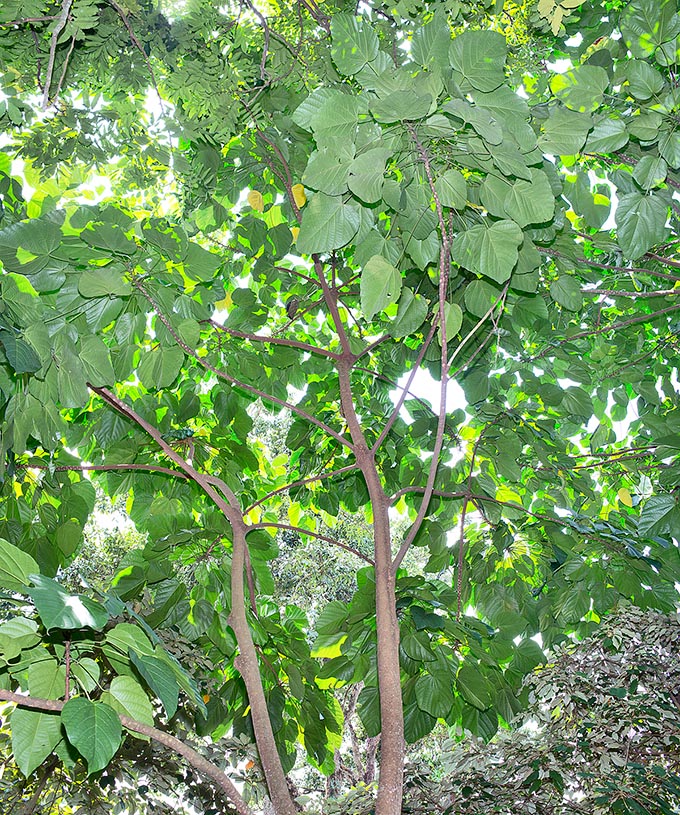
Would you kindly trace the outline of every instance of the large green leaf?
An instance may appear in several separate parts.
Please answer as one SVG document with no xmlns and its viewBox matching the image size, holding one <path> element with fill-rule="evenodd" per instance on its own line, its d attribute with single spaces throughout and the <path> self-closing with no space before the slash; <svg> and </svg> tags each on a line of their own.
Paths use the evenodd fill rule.
<svg viewBox="0 0 680 815">
<path fill-rule="evenodd" d="M 460 669 L 457 675 L 456 684 L 458 691 L 468 703 L 480 710 L 484 710 L 490 707 L 492 703 L 492 697 L 490 688 L 487 681 L 478 668 L 470 664 L 465 664 Z"/>
<path fill-rule="evenodd" d="M 503 220 L 488 227 L 484 225 L 477 225 L 457 235 L 452 243 L 452 259 L 463 267 L 491 278 L 497 282 L 502 283 L 509 279 L 518 258 L 518 249 L 524 238 L 521 228 L 513 221 Z"/>
<path fill-rule="evenodd" d="M 61 713 L 61 719 L 70 743 L 74 746 L 87 762 L 89 775 L 106 767 L 120 746 L 122 735 L 122 725 L 116 712 L 106 704 L 91 701 L 83 697 L 75 697 L 67 702 Z"/>
<path fill-rule="evenodd" d="M 41 360 L 31 345 L 24 339 L 13 332 L 5 331 L 0 331 L 0 342 L 10 365 L 16 374 L 31 373 L 38 371 L 41 367 Z"/>
<path fill-rule="evenodd" d="M 185 354 L 182 348 L 175 346 L 167 348 L 159 347 L 142 355 L 138 371 L 139 380 L 148 390 L 155 390 L 170 387 L 179 374 L 183 363 Z"/>
<path fill-rule="evenodd" d="M 26 592 L 32 599 L 43 624 L 48 631 L 55 628 L 68 629 L 78 629 L 87 627 L 99 630 L 107 623 L 109 616 L 105 609 L 101 604 L 82 595 L 74 595 L 69 593 L 57 582 L 41 575 L 32 574 L 30 579 L 35 586 Z"/>
<path fill-rule="evenodd" d="M 16 708 L 11 714 L 12 749 L 16 763 L 24 776 L 28 776 L 50 755 L 62 738 L 62 722 L 58 713 L 51 713 L 21 708 Z"/>
<path fill-rule="evenodd" d="M 319 192 L 309 202 L 305 208 L 299 235 L 296 244 L 297 251 L 305 254 L 324 253 L 343 247 L 356 235 L 360 225 L 360 213 L 356 205 L 345 204 L 340 196 L 329 196 Z"/>
<path fill-rule="evenodd" d="M 459 209 L 464 209 L 467 204 L 467 185 L 462 173 L 456 170 L 447 170 L 436 179 L 435 183 L 435 187 L 440 203 L 444 206 Z"/>
<path fill-rule="evenodd" d="M 454 682 L 453 677 L 448 673 L 438 673 L 434 672 L 420 675 L 415 683 L 415 693 L 418 705 L 422 710 L 437 718 L 445 718 L 450 712 L 454 702 L 453 686 Z"/>
<path fill-rule="evenodd" d="M 505 38 L 501 35 L 492 31 L 468 30 L 456 37 L 451 44 L 450 53 L 451 64 L 455 72 L 459 74 L 464 90 L 474 89 L 485 92 L 493 91 L 503 83 L 504 77 L 504 67 L 507 54 L 507 48 Z"/>
<path fill-rule="evenodd" d="M 38 564 L 32 556 L 0 537 L 0 587 L 16 591 L 24 591 L 30 584 L 29 575 L 34 574 L 40 571 Z"/>
<path fill-rule="evenodd" d="M 331 36 L 332 40 L 331 51 L 333 59 L 340 72 L 346 75 L 354 75 L 369 62 L 377 57 L 379 45 L 378 38 L 368 22 L 349 14 L 337 14 L 332 17 L 331 28 Z"/>
<path fill-rule="evenodd" d="M 154 722 L 153 707 L 145 691 L 135 679 L 129 676 L 118 676 L 113 679 L 109 688 L 101 697 L 101 702 L 107 705 L 120 714 L 145 724 L 153 726 Z"/>
<path fill-rule="evenodd" d="M 553 299 L 565 308 L 571 311 L 578 311 L 582 308 L 583 302 L 583 295 L 578 281 L 575 277 L 568 275 L 562 275 L 550 285 L 550 293 Z"/>
<path fill-rule="evenodd" d="M 402 281 L 400 272 L 382 256 L 374 255 L 365 265 L 362 272 L 360 285 L 362 310 L 367 320 L 371 320 L 376 313 L 383 310 L 389 305 L 398 301 L 400 296 Z"/>
<path fill-rule="evenodd" d="M 153 656 L 137 654 L 134 648 L 129 648 L 129 654 L 132 662 L 151 690 L 155 693 L 162 703 L 168 718 L 173 717 L 177 709 L 179 694 L 179 687 L 172 669 L 162 661 Z"/>
<path fill-rule="evenodd" d="M 645 537 L 654 535 L 662 532 L 667 521 L 676 508 L 677 502 L 673 496 L 661 494 L 652 496 L 645 503 L 638 524 L 638 531 L 641 536 Z"/>
<path fill-rule="evenodd" d="M 553 93 L 571 110 L 588 113 L 596 110 L 603 101 L 603 96 L 609 84 L 609 78 L 607 73 L 602 67 L 586 64 L 576 67 L 563 73 L 555 75 L 550 82 L 550 87 Z"/>
<path fill-rule="evenodd" d="M 46 653 L 44 658 L 31 663 L 28 670 L 28 688 L 31 695 L 41 698 L 50 699 L 60 699 L 64 697 L 65 689 L 66 672 L 63 665 L 59 665 L 56 659 L 49 657 Z"/>
<path fill-rule="evenodd" d="M 420 294 L 415 294 L 409 287 L 404 287 L 399 300 L 399 305 L 396 317 L 389 328 L 390 335 L 396 338 L 404 337 L 413 333 L 421 326 L 427 315 L 427 304 L 424 298 Z"/>
<path fill-rule="evenodd" d="M 656 244 L 665 240 L 668 234 L 666 223 L 669 207 L 667 202 L 660 197 L 635 192 L 622 196 L 619 201 L 616 213 L 618 241 L 624 254 L 628 259 L 635 260 L 643 255 Z"/>
<path fill-rule="evenodd" d="M 545 173 L 539 170 L 531 169 L 531 181 L 519 180 L 512 185 L 505 198 L 504 203 L 505 213 L 522 227 L 532 224 L 546 223 L 552 219 L 555 207 L 555 199 L 549 182 Z"/>
</svg>

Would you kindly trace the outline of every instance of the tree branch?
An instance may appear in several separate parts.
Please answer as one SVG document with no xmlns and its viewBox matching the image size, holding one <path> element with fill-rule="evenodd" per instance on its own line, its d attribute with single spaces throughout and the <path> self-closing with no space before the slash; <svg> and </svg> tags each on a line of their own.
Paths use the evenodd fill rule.
<svg viewBox="0 0 680 815">
<path fill-rule="evenodd" d="M 136 470 L 156 472 L 185 479 L 190 479 L 187 473 L 158 465 L 136 464 L 138 463 L 124 464 L 96 465 L 57 465 L 51 466 L 47 464 L 26 463 L 21 465 L 23 469 L 33 469 L 59 471 L 119 471 Z"/>
<path fill-rule="evenodd" d="M 259 528 L 272 528 L 285 530 L 312 537 L 339 547 L 353 554 L 371 565 L 374 565 L 374 561 L 354 548 L 338 540 L 316 532 L 293 525 L 275 522 L 259 522 L 248 527 L 248 533 Z"/>
<path fill-rule="evenodd" d="M 67 23 L 73 0 L 62 0 L 62 4 L 61 11 L 57 18 L 52 34 L 47 68 L 43 94 L 42 109 L 47 110 L 50 103 L 50 88 L 52 80 L 56 55 L 56 50 L 59 37 Z"/>
<path fill-rule="evenodd" d="M 283 407 L 300 416 L 321 429 L 328 435 L 334 438 L 342 445 L 352 449 L 351 442 L 323 422 L 297 406 L 241 381 L 206 361 L 180 337 L 151 295 L 144 289 L 140 282 L 136 281 L 135 286 L 151 305 L 154 311 L 179 346 L 201 366 L 216 376 L 265 400 Z"/>
<path fill-rule="evenodd" d="M 214 782 L 240 815 L 254 815 L 236 788 L 227 776 L 218 768 L 185 743 L 166 732 L 123 715 L 117 714 L 123 726 L 130 731 L 139 733 L 153 739 L 168 749 L 182 756 L 194 769 Z M 50 700 L 27 696 L 7 690 L 0 689 L 0 700 L 12 702 L 18 706 L 50 712 L 61 712 L 66 702 L 57 700 Z"/>
<path fill-rule="evenodd" d="M 309 353 L 323 356 L 330 359 L 337 360 L 339 355 L 319 347 L 299 341 L 271 336 L 252 334 L 228 328 L 220 324 L 213 320 L 209 320 L 208 323 L 215 329 L 235 337 L 268 344 L 273 344 L 295 348 Z"/>
<path fill-rule="evenodd" d="M 339 469 L 291 482 L 270 492 L 266 495 L 252 504 L 245 510 L 244 514 L 247 515 L 251 510 L 264 503 L 271 498 L 276 495 L 306 484 L 323 480 L 358 469 L 358 465 L 355 463 Z"/>
</svg>

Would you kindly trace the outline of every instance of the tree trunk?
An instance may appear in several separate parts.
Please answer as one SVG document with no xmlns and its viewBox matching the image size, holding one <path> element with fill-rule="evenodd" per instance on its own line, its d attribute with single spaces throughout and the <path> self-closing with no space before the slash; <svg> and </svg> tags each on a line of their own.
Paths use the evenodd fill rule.
<svg viewBox="0 0 680 815">
<path fill-rule="evenodd" d="M 244 573 L 246 549 L 247 545 L 245 537 L 246 529 L 245 525 L 232 523 L 234 532 L 231 581 L 231 606 L 230 623 L 235 634 L 240 652 L 235 661 L 235 665 L 242 677 L 246 686 L 257 747 L 275 815 L 296 815 L 297 810 L 289 790 L 280 760 L 274 737 L 261 678 L 258 660 L 251 634 L 247 621 L 244 585 Z"/>
<path fill-rule="evenodd" d="M 380 485 L 381 496 L 373 499 L 375 547 L 377 646 L 378 682 L 380 697 L 381 727 L 381 755 L 377 801 L 375 815 L 400 815 L 402 802 L 404 751 L 404 726 L 399 655 L 399 628 L 396 612 L 395 579 L 392 568 L 389 519 L 387 501 Z M 369 491 L 373 492 L 369 483 Z"/>
</svg>

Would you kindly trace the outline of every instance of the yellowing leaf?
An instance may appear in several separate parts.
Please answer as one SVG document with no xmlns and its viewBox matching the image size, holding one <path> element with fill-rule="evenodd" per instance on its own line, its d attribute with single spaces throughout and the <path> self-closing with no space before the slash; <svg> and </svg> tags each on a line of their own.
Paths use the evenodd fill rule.
<svg viewBox="0 0 680 815">
<path fill-rule="evenodd" d="M 228 292 L 222 300 L 216 302 L 215 305 L 216 308 L 222 310 L 227 310 L 231 308 L 232 304 L 232 295 Z"/>
<path fill-rule="evenodd" d="M 262 514 L 260 506 L 254 508 L 245 516 L 245 520 L 253 524 L 255 524 L 259 522 Z"/>
<path fill-rule="evenodd" d="M 248 195 L 247 199 L 250 206 L 254 209 L 259 212 L 263 212 L 264 208 L 264 203 L 262 194 L 258 191 L 252 190 Z"/>
<path fill-rule="evenodd" d="M 347 638 L 347 636 L 345 635 L 340 638 L 338 642 L 332 645 L 318 648 L 312 651 L 311 656 L 314 658 L 321 658 L 330 659 L 341 656 L 341 647 Z"/>
<path fill-rule="evenodd" d="M 305 204 L 307 200 L 303 185 L 301 184 L 296 184 L 292 186 L 291 192 L 292 191 L 294 200 L 298 208 L 302 208 Z"/>
<path fill-rule="evenodd" d="M 629 490 L 625 488 L 620 488 L 617 494 L 618 500 L 623 504 L 628 507 L 633 507 L 632 497 Z"/>
<path fill-rule="evenodd" d="M 297 241 L 298 236 L 300 231 L 300 227 L 290 227 L 293 238 L 293 241 Z"/>
</svg>

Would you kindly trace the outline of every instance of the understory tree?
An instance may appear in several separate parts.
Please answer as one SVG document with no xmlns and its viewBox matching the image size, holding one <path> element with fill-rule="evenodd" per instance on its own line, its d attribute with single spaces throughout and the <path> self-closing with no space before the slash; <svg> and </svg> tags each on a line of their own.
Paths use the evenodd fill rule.
<svg viewBox="0 0 680 815">
<path fill-rule="evenodd" d="M 375 814 L 398 815 L 402 810 L 405 743 L 415 744 L 440 723 L 489 740 L 523 705 L 522 682 L 551 647 L 590 633 L 621 601 L 670 613 L 678 601 L 679 465 L 677 189 L 680 185 L 680 20 L 676 0 L 495 2 L 324 2 L 160 3 L 137 0 L 7 0 L 0 9 L 3 151 L 0 155 L 0 402 L 1 420 L 0 584 L 10 611 L 0 627 L 0 699 L 16 703 L 9 722 L 16 765 L 28 777 L 45 762 L 101 774 L 133 733 L 163 745 L 208 779 L 236 812 L 292 815 L 300 807 L 296 778 L 304 764 L 332 776 L 343 739 L 341 696 L 350 685 L 367 740 L 380 738 Z M 59 578 L 78 553 L 98 489 L 122 502 L 146 541 L 99 594 L 73 594 Z M 356 591 L 319 607 L 279 602 L 271 567 L 289 536 L 354 554 Z M 189 744 L 192 733 L 234 753 L 211 760 Z M 286 436 L 275 443 L 252 427 L 264 410 Z M 240 766 L 237 745 L 253 742 L 258 763 Z"/>
</svg>

